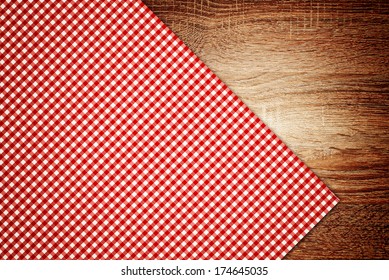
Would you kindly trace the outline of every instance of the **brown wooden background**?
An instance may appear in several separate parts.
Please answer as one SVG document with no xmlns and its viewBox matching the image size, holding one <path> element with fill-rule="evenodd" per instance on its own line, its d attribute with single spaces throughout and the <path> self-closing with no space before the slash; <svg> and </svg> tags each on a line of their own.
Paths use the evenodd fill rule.
<svg viewBox="0 0 389 280">
<path fill-rule="evenodd" d="M 191 0 L 144 0 L 146 4 L 299 156 L 341 199 L 341 203 L 287 255 L 286 259 L 389 259 L 389 1 L 354 1 L 346 0 L 319 1 Z"/>
</svg>

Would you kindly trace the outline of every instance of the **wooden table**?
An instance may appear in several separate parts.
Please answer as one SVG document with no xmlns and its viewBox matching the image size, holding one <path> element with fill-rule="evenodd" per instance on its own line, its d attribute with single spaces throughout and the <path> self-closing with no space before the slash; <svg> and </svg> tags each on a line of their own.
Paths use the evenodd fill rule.
<svg viewBox="0 0 389 280">
<path fill-rule="evenodd" d="M 319 224 L 287 255 L 286 259 L 364 259 L 389 258 L 389 42 L 389 1 L 335 1 L 288 1 L 224 0 L 220 1 L 194 0 L 144 0 L 146 4 L 296 153 L 341 199 L 341 203 Z"/>
</svg>

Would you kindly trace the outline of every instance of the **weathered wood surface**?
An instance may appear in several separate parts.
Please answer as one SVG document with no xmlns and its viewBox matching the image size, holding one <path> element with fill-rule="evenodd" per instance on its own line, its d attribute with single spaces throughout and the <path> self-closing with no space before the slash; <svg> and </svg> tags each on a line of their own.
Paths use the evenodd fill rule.
<svg viewBox="0 0 389 280">
<path fill-rule="evenodd" d="M 341 199 L 341 203 L 287 255 L 287 259 L 362 259 L 389 258 L 389 82 L 389 1 L 277 1 L 233 0 L 213 1 L 201 0 L 188 1 L 180 0 L 144 0 L 146 4 L 301 158 Z"/>
</svg>

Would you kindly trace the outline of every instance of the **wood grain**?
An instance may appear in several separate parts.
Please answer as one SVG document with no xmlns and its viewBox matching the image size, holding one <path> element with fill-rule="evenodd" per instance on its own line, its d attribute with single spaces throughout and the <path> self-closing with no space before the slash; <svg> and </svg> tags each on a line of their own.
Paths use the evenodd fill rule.
<svg viewBox="0 0 389 280">
<path fill-rule="evenodd" d="M 144 0 L 146 4 L 304 161 L 341 199 L 341 203 L 320 223 L 288 254 L 287 259 L 389 259 L 389 74 L 389 1 L 299 1 L 211 0 Z"/>
</svg>

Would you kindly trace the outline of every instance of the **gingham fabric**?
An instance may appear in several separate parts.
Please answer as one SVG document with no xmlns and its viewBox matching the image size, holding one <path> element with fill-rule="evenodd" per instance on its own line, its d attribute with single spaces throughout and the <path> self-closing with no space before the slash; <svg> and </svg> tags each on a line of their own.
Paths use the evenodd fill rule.
<svg viewBox="0 0 389 280">
<path fill-rule="evenodd" d="M 1 2 L 1 47 L 0 154 L 0 259 L 281 259 L 337 202 L 337 198 L 166 26 L 139 0 L 90 1 L 82 0 L 7 0 Z"/>
</svg>

